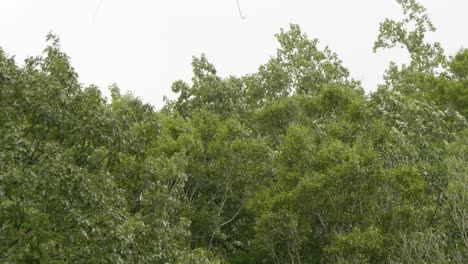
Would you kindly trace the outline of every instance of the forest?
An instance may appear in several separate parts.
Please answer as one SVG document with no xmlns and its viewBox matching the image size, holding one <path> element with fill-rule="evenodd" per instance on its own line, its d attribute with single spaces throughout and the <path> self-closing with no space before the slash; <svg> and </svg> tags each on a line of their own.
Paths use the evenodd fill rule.
<svg viewBox="0 0 468 264">
<path fill-rule="evenodd" d="M 410 56 L 410 62 L 402 65 L 391 63 L 384 75 L 383 83 L 367 93 L 330 48 L 321 48 L 317 39 L 311 39 L 294 24 L 276 34 L 279 49 L 257 72 L 243 76 L 220 77 L 205 55 L 192 58 L 192 82 L 175 81 L 171 90 L 178 96 L 173 100 L 166 99 L 164 107 L 158 110 L 130 93 L 121 93 L 116 84 L 110 87 L 111 98 L 104 97 L 97 86 L 81 84 L 68 56 L 61 50 L 59 38 L 49 33 L 44 53 L 27 58 L 21 66 L 7 52 L 0 49 L 0 263 L 306 263 L 468 263 L 468 49 L 461 48 L 456 54 L 446 54 L 440 43 L 427 41 L 427 33 L 436 30 L 424 7 L 414 0 L 397 0 L 404 12 L 401 20 L 386 19 L 380 25 L 373 51 L 403 47 Z"/>
</svg>

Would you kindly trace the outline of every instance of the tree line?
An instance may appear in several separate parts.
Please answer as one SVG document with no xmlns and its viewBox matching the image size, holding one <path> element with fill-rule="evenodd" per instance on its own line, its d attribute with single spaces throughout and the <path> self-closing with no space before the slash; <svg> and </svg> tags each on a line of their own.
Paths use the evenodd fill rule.
<svg viewBox="0 0 468 264">
<path fill-rule="evenodd" d="M 12 56 L 0 49 L 0 263 L 465 263 L 468 258 L 468 107 L 468 49 L 462 49 L 453 56 L 447 56 L 439 43 L 426 41 L 425 34 L 435 30 L 424 8 L 414 0 L 397 0 L 403 10 L 403 20 L 387 19 L 381 23 L 373 51 L 401 46 L 410 54 L 410 62 L 401 66 L 392 62 L 375 92 L 367 93 L 330 48 L 319 49 L 317 39 L 311 39 L 295 24 L 275 35 L 280 45 L 276 54 L 254 74 L 221 78 L 204 54 L 192 59 L 193 76 L 191 84 L 176 80 L 171 89 L 178 97 L 168 101 L 160 111 L 130 94 L 122 94 L 116 85 L 110 87 L 111 97 L 108 102 L 96 86 L 81 85 L 68 56 L 61 51 L 58 37 L 49 33 L 43 54 L 26 59 L 19 67 Z"/>
</svg>

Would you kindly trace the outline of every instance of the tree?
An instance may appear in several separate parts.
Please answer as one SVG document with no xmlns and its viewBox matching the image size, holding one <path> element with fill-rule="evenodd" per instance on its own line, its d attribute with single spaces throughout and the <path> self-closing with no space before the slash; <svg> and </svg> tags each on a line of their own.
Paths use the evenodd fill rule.
<svg viewBox="0 0 468 264">
<path fill-rule="evenodd" d="M 122 94 L 116 84 L 110 87 L 110 101 L 103 97 L 98 87 L 81 85 L 67 55 L 61 51 L 59 39 L 51 34 L 47 36 L 48 44 L 42 55 L 28 58 L 23 66 L 17 66 L 13 58 L 0 49 L 0 262 L 11 263 L 349 263 L 464 263 L 468 256 L 467 136 L 466 103 L 468 51 L 464 48 L 451 57 L 445 55 L 439 43 L 428 43 L 423 36 L 434 28 L 423 7 L 414 0 L 396 0 L 403 8 L 403 21 L 384 20 L 374 49 L 404 46 L 412 58 L 408 65 L 391 64 L 384 77 L 386 81 L 374 92 L 366 94 L 335 54 L 327 48 L 320 49 L 316 39 L 309 39 L 296 24 L 276 35 L 280 45 L 277 54 L 255 72 L 246 76 L 222 78 L 217 75 L 215 67 L 202 55 L 192 60 L 193 74 L 192 84 L 176 81 L 171 88 L 180 96 L 158 111 L 131 94 Z"/>
<path fill-rule="evenodd" d="M 181 195 L 185 180 L 182 172 L 186 162 L 183 153 L 169 156 L 152 157 L 152 149 L 156 143 L 159 125 L 157 115 L 153 109 L 130 95 L 121 96 L 116 87 L 112 88 L 113 101 L 109 106 L 95 86 L 83 88 L 78 84 L 77 77 L 66 55 L 60 51 L 59 41 L 54 35 L 48 35 L 49 45 L 42 56 L 27 59 L 24 67 L 20 68 L 4 52 L 0 52 L 1 77 L 1 117 L 0 188 L 0 230 L 2 234 L 0 242 L 1 260 L 8 263 L 27 263 L 46 262 L 59 263 L 80 261 L 110 263 L 149 262 L 209 263 L 209 257 L 203 250 L 193 251 L 188 247 L 189 221 L 183 218 L 174 220 L 184 206 Z"/>
</svg>

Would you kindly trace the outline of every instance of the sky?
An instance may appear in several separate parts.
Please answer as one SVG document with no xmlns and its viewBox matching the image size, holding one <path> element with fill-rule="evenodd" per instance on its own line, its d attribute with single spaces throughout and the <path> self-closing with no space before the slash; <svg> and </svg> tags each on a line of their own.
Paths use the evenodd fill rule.
<svg viewBox="0 0 468 264">
<path fill-rule="evenodd" d="M 190 63 L 193 57 L 205 53 L 209 61 L 214 64 L 220 76 L 225 77 L 232 75 L 238 76 L 256 72 L 259 66 L 267 62 L 270 57 L 275 55 L 278 45 L 274 36 L 282 28 L 288 29 L 290 23 L 298 24 L 310 38 L 319 38 L 321 48 L 327 46 L 339 56 L 354 78 L 361 81 L 366 91 L 373 91 L 382 80 L 382 76 L 390 61 L 401 63 L 408 62 L 408 55 L 402 50 L 397 49 L 375 53 L 371 50 L 377 35 L 379 23 L 387 17 L 397 19 L 401 17 L 401 10 L 395 0 L 187 0 L 173 0 L 169 1 L 147 0 L 2 0 L 0 7 L 0 47 L 10 55 L 14 55 L 19 65 L 29 56 L 39 55 L 46 46 L 45 37 L 50 31 L 60 36 L 62 50 L 67 53 L 84 86 L 95 84 L 108 96 L 108 86 L 115 83 L 124 91 L 128 91 L 159 109 L 163 104 L 163 95 L 173 100 L 176 96 L 170 92 L 171 83 L 180 79 L 190 83 L 192 75 Z M 420 0 L 438 30 L 427 37 L 431 40 L 439 41 L 449 55 L 464 47 L 468 47 L 468 0 Z"/>
</svg>

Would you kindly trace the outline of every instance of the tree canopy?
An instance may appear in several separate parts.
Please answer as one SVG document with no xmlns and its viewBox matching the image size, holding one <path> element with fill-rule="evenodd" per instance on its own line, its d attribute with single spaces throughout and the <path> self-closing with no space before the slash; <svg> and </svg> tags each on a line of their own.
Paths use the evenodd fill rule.
<svg viewBox="0 0 468 264">
<path fill-rule="evenodd" d="M 462 49 L 449 57 L 439 43 L 426 41 L 425 33 L 435 30 L 423 6 L 413 0 L 397 0 L 405 14 L 401 21 L 387 19 L 381 23 L 373 51 L 403 46 L 412 59 L 408 65 L 390 64 L 381 86 L 367 94 L 334 52 L 328 48 L 320 49 L 317 39 L 310 39 L 296 24 L 276 34 L 279 45 L 276 55 L 252 74 L 222 78 L 204 54 L 192 59 L 193 78 L 191 83 L 175 81 L 171 90 L 179 96 L 158 110 L 130 94 L 122 94 L 116 85 L 110 86 L 111 98 L 107 100 L 96 85 L 82 86 L 67 54 L 61 51 L 59 38 L 51 33 L 47 37 L 47 46 L 41 55 L 27 58 L 22 66 L 0 48 L 0 263 L 461 263 L 468 259 L 468 49 Z"/>
</svg>

